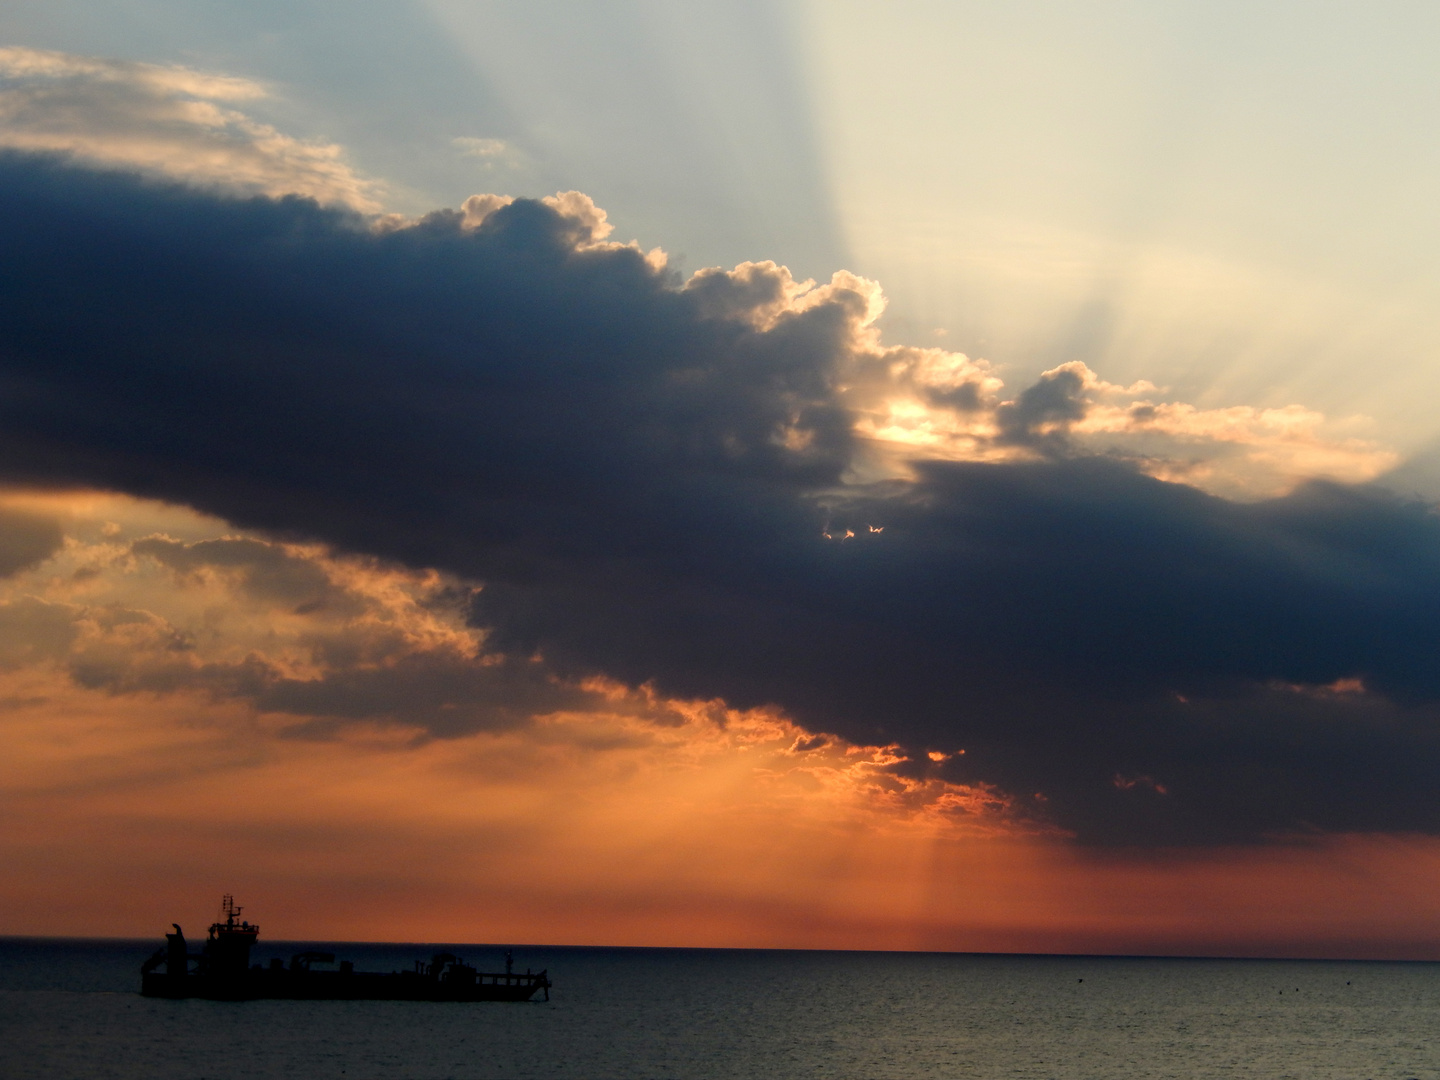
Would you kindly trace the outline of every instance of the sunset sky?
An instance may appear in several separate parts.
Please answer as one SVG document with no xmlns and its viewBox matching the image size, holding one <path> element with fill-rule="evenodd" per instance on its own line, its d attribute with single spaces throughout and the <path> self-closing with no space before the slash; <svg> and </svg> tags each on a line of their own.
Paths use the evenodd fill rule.
<svg viewBox="0 0 1440 1080">
<path fill-rule="evenodd" d="M 227 891 L 275 938 L 1440 958 L 1440 266 L 1438 10 L 1422 4 L 658 3 L 12 0 L 0 9 L 0 888 L 0 934 L 156 935 L 173 920 L 203 926 Z"/>
</svg>

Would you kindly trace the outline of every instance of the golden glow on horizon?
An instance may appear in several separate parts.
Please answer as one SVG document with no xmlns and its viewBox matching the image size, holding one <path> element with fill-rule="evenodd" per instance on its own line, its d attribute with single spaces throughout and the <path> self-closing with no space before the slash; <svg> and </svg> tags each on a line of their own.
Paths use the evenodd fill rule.
<svg viewBox="0 0 1440 1080">
<path fill-rule="evenodd" d="M 484 666 L 483 639 L 429 600 L 439 578 L 295 547 L 223 548 L 209 564 L 179 561 L 174 547 L 133 545 L 163 529 L 189 543 L 238 533 L 212 518 L 120 496 L 26 492 L 3 501 L 63 517 L 68 538 L 53 558 L 7 582 L 0 600 L 0 720 L 8 753 L 0 760 L 0 857 L 11 870 L 0 883 L 0 933 L 153 935 L 170 920 L 202 920 L 219 891 L 240 893 L 272 936 L 658 945 L 1439 956 L 1440 840 L 1354 837 L 1291 846 L 1135 855 L 1086 853 L 1034 824 L 1003 792 L 894 775 L 894 753 L 803 731 L 775 712 L 727 710 L 720 702 L 674 702 L 602 679 L 585 684 L 586 703 L 500 723 L 433 739 L 403 717 L 338 720 L 263 711 L 216 671 L 271 662 L 290 676 L 317 679 L 340 663 L 398 672 L 421 660 Z M 75 628 L 37 653 L 11 647 L 36 626 Z M 935 763 L 963 748 L 931 751 Z"/>
</svg>

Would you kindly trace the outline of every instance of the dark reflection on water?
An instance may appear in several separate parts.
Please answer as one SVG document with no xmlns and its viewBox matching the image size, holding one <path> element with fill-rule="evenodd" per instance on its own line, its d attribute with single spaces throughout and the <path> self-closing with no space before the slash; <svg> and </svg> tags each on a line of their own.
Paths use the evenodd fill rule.
<svg viewBox="0 0 1440 1080">
<path fill-rule="evenodd" d="M 1165 1077 L 1440 1079 L 1440 964 L 1011 957 L 965 955 L 522 947 L 515 950 L 516 967 L 549 968 L 556 985 L 549 1004 L 354 1002 L 171 1002 L 138 997 L 138 967 L 156 943 L 0 940 L 0 1076 L 127 1078 L 252 1078 L 729 1077 L 980 1078 L 984 1080 Z M 394 971 L 438 949 L 432 945 L 261 944 L 256 960 L 318 947 L 355 960 L 357 968 Z M 489 971 L 504 963 L 501 946 L 445 946 Z"/>
</svg>

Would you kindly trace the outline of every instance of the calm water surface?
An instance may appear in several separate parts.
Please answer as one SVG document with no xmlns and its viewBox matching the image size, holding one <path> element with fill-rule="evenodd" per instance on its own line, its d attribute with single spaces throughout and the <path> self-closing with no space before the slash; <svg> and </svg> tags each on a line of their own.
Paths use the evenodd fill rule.
<svg viewBox="0 0 1440 1080">
<path fill-rule="evenodd" d="M 550 1003 L 254 1002 L 163 1001 L 138 996 L 139 965 L 158 943 L 0 940 L 0 1075 L 9 1078 L 377 1078 L 719 1078 L 738 1077 L 979 1078 L 986 1080 L 1086 1078 L 1345 1078 L 1349 1080 L 1440 1080 L 1440 964 L 1006 957 L 927 954 L 516 948 L 517 967 L 548 968 L 556 985 Z M 378 971 L 405 967 L 439 947 L 261 943 L 255 959 L 321 947 Z M 446 946 L 486 970 L 502 964 L 498 947 Z"/>
</svg>

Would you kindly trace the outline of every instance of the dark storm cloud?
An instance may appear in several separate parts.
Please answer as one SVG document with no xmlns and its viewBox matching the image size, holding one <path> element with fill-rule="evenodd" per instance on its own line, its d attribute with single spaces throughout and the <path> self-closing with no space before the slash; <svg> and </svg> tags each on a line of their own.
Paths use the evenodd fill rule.
<svg viewBox="0 0 1440 1080">
<path fill-rule="evenodd" d="M 999 441 L 1048 455 L 1030 464 L 920 464 L 915 481 L 860 488 L 841 483 L 855 451 L 841 388 L 865 297 L 844 287 L 787 312 L 764 277 L 709 275 L 686 290 L 631 249 L 590 245 L 583 223 L 535 202 L 516 201 L 468 232 L 457 213 L 386 233 L 302 201 L 229 200 L 11 157 L 0 163 L 0 460 L 13 480 L 102 485 L 194 505 L 233 521 L 483 580 L 473 618 L 493 630 L 488 644 L 571 677 L 598 672 L 674 695 L 783 706 L 812 731 L 903 744 L 926 769 L 925 749 L 967 751 L 937 766 L 953 779 L 995 782 L 1092 842 L 1157 844 L 1247 839 L 1283 830 L 1440 830 L 1437 642 L 1440 638 L 1440 524 L 1428 509 L 1377 490 L 1312 484 L 1285 498 L 1244 506 L 1142 476 L 1119 462 L 1073 456 L 1064 427 L 1084 413 L 1078 387 L 1055 373 L 996 413 Z M 367 691 L 360 674 L 325 711 L 362 715 Z"/>
</svg>

